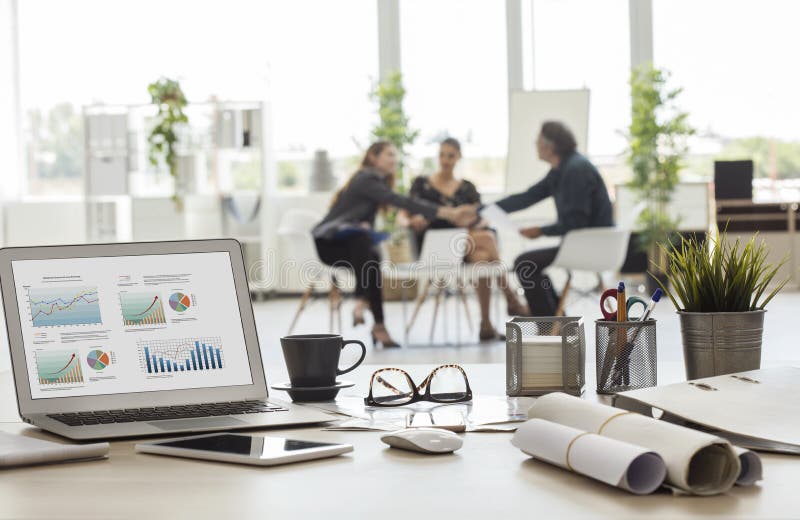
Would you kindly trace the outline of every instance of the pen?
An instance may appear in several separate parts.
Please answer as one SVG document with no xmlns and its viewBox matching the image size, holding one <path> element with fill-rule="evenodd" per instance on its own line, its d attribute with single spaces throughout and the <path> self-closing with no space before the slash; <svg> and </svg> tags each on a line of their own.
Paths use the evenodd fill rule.
<svg viewBox="0 0 800 520">
<path fill-rule="evenodd" d="M 630 342 L 626 343 L 622 353 L 621 368 L 621 372 L 617 371 L 614 376 L 616 380 L 617 384 L 621 384 L 626 385 L 630 384 L 629 378 L 630 366 L 630 356 L 639 335 L 644 327 L 644 323 L 648 320 L 658 302 L 659 302 L 662 295 L 662 290 L 658 287 L 651 297 L 651 300 L 639 320 L 643 324 L 636 327 Z"/>
<path fill-rule="evenodd" d="M 657 288 L 651 297 L 651 300 L 642 315 L 639 321 L 644 322 L 648 320 L 654 309 L 656 305 L 660 300 L 663 293 L 662 289 Z M 631 342 L 635 342 L 637 338 L 643 327 L 639 326 L 633 336 Z"/>
<path fill-rule="evenodd" d="M 642 315 L 639 321 L 646 321 L 654 310 L 655 305 L 659 302 L 663 292 L 661 288 L 657 288 L 651 297 L 651 300 L 648 305 L 646 309 Z"/>
</svg>

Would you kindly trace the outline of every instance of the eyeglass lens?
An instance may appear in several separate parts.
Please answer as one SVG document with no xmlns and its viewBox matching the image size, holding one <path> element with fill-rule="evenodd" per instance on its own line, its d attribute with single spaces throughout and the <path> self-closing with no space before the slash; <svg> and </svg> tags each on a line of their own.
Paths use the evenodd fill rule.
<svg viewBox="0 0 800 520">
<path fill-rule="evenodd" d="M 382 369 L 375 373 L 372 380 L 372 394 L 373 398 L 376 403 L 397 405 L 409 403 L 413 398 L 414 392 L 411 383 L 405 373 L 399 370 L 387 369 Z"/>
<path fill-rule="evenodd" d="M 437 369 L 433 374 L 429 383 L 431 398 L 439 402 L 446 402 L 462 400 L 466 398 L 467 394 L 467 382 L 464 373 L 459 368 L 450 366 L 445 366 Z"/>
</svg>

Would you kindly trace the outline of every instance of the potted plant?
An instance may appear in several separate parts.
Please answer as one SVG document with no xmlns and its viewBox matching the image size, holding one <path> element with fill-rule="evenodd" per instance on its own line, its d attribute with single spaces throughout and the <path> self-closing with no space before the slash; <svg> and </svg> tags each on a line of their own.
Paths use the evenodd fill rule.
<svg viewBox="0 0 800 520">
<path fill-rule="evenodd" d="M 404 110 L 403 103 L 406 93 L 400 72 L 395 71 L 375 86 L 370 96 L 377 104 L 379 122 L 372 131 L 372 139 L 390 141 L 398 149 L 399 163 L 395 186 L 395 190 L 403 194 L 407 193 L 408 183 L 405 174 L 405 159 L 406 147 L 414 143 L 420 132 L 409 127 L 409 119 Z M 397 209 L 389 209 L 383 216 L 383 229 L 392 235 L 385 245 L 389 260 L 395 264 L 413 262 L 411 242 L 408 230 L 397 225 Z M 384 299 L 388 301 L 400 299 L 399 289 L 390 284 L 384 284 Z M 414 298 L 416 289 L 408 286 L 406 297 Z"/>
<path fill-rule="evenodd" d="M 158 110 L 155 120 L 155 125 L 148 135 L 149 151 L 149 161 L 154 166 L 158 166 L 162 160 L 166 165 L 171 176 L 175 182 L 175 191 L 172 197 L 179 209 L 182 208 L 182 184 L 178 178 L 178 155 L 177 148 L 179 127 L 188 123 L 188 118 L 183 110 L 188 103 L 178 81 L 162 77 L 148 86 L 148 92 L 151 97 L 151 102 L 157 106 Z"/>
<path fill-rule="evenodd" d="M 678 310 L 681 328 L 686 374 L 689 380 L 760 368 L 761 350 L 765 307 L 787 282 L 788 278 L 773 286 L 773 281 L 786 259 L 775 265 L 766 262 L 768 251 L 763 241 L 756 242 L 756 234 L 743 244 L 738 238 L 732 242 L 723 231 L 722 236 L 709 234 L 704 242 L 695 237 L 682 238 L 679 245 L 660 246 L 667 259 L 667 283 L 661 282 L 661 286 Z"/>
<path fill-rule="evenodd" d="M 633 70 L 630 79 L 632 106 L 632 117 L 627 135 L 628 143 L 627 162 L 632 170 L 632 177 L 628 185 L 638 200 L 646 204 L 637 219 L 639 246 L 647 255 L 650 264 L 653 268 L 647 280 L 650 293 L 663 281 L 666 268 L 666 258 L 658 244 L 669 244 L 679 222 L 669 216 L 667 208 L 679 179 L 679 172 L 683 165 L 687 149 L 686 138 L 695 132 L 687 123 L 688 114 L 678 109 L 675 102 L 682 89 L 668 87 L 669 73 L 647 64 Z"/>
</svg>

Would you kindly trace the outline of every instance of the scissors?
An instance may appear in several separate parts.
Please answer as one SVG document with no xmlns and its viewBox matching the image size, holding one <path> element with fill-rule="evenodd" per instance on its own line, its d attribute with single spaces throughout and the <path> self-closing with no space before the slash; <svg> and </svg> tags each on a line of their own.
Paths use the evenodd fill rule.
<svg viewBox="0 0 800 520">
<path fill-rule="evenodd" d="M 601 311 L 605 319 L 609 321 L 617 321 L 617 289 L 611 288 L 603 292 L 600 299 L 600 305 Z M 641 298 L 636 296 L 632 296 L 627 298 L 626 308 L 628 321 L 637 321 L 640 319 L 647 308 L 647 302 Z M 631 315 L 631 309 L 637 305 L 641 305 L 641 314 L 634 316 Z"/>
</svg>

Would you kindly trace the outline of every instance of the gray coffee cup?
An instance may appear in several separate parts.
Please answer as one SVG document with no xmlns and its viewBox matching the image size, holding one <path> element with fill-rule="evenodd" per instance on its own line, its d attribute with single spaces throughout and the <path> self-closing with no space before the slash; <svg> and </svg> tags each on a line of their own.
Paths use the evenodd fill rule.
<svg viewBox="0 0 800 520">
<path fill-rule="evenodd" d="M 366 346 L 359 340 L 343 340 L 342 335 L 330 334 L 306 334 L 281 337 L 281 344 L 292 387 L 300 388 L 327 387 L 336 385 L 336 376 L 350 372 L 362 363 L 366 355 Z M 340 369 L 338 365 L 342 349 L 349 344 L 358 344 L 362 350 L 361 356 L 356 363 L 345 369 Z"/>
</svg>

